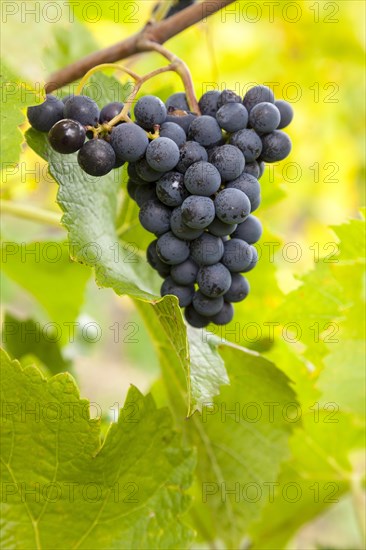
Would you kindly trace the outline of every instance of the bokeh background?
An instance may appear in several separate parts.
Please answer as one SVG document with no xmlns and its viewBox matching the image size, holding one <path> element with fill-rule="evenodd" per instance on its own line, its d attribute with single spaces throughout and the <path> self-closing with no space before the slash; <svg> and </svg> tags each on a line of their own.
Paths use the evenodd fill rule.
<svg viewBox="0 0 366 550">
<path fill-rule="evenodd" d="M 262 252 L 266 270 L 259 265 L 250 277 L 252 296 L 237 308 L 236 319 L 256 322 L 261 326 L 272 317 L 272 313 L 281 303 L 283 296 L 299 285 L 299 277 L 311 269 L 318 260 L 336 252 L 336 238 L 330 226 L 341 224 L 351 217 L 359 217 L 359 209 L 364 203 L 364 139 L 365 89 L 364 66 L 365 4 L 362 0 L 299 2 L 236 2 L 221 12 L 170 40 L 165 46 L 185 60 L 191 70 L 198 98 L 207 89 L 232 89 L 243 95 L 249 84 L 262 83 L 272 85 L 277 98 L 287 99 L 294 106 L 295 118 L 288 132 L 293 141 L 293 152 L 286 161 L 267 170 L 261 181 L 263 188 L 263 203 L 257 214 L 266 229 L 261 242 L 275 244 L 273 261 L 269 256 L 270 247 L 263 246 Z M 117 13 L 116 3 L 105 0 L 91 3 L 101 6 L 98 11 L 80 1 L 67 10 L 67 2 L 12 2 L 14 12 L 2 10 L 2 57 L 26 82 L 43 84 L 50 73 L 94 50 L 110 45 L 140 30 L 152 10 L 154 1 L 121 2 Z M 79 312 L 76 340 L 63 349 L 64 357 L 72 361 L 82 395 L 99 404 L 112 415 L 115 402 L 122 403 L 129 385 L 133 383 L 143 391 L 147 390 L 159 375 L 159 365 L 152 345 L 132 301 L 128 297 L 119 298 L 110 290 L 98 290 L 90 272 L 83 303 Z M 43 161 L 24 145 L 18 170 L 2 172 L 2 198 L 60 213 L 56 200 L 57 185 L 46 174 Z M 291 548 L 360 548 L 360 540 L 351 504 L 343 501 L 329 512 L 301 530 L 293 540 Z M 44 308 L 17 278 L 11 277 L 5 268 L 2 278 L 2 313 L 45 321 L 48 317 Z M 3 240 L 25 243 L 37 240 L 63 241 L 67 237 L 63 229 L 20 219 L 4 213 L 2 228 Z M 165 100 L 172 92 L 181 90 L 179 78 L 169 73 L 148 83 L 142 92 L 156 94 Z M 142 75 L 165 63 L 157 54 L 144 54 L 129 60 L 128 64 Z M 255 339 L 241 337 L 239 343 L 275 357 L 278 353 L 265 336 Z M 151 239 L 132 221 L 124 239 L 136 242 L 143 248 Z M 95 342 L 85 341 L 80 327 L 95 321 L 102 329 L 102 337 Z M 116 344 L 112 327 L 117 321 L 123 337 Z M 295 247 L 289 248 L 287 243 L 296 243 Z"/>
</svg>

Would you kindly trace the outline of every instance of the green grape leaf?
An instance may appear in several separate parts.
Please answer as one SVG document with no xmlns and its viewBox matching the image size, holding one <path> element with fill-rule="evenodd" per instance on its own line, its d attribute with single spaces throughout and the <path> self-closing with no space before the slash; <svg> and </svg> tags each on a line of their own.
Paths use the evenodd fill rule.
<svg viewBox="0 0 366 550">
<path fill-rule="evenodd" d="M 70 260 L 67 242 L 60 242 L 42 241 L 44 242 L 25 243 L 3 242 L 1 249 L 2 269 L 5 274 L 32 295 L 45 310 L 50 320 L 56 323 L 61 332 L 61 341 L 66 343 L 69 335 L 68 327 L 77 317 L 84 300 L 85 288 L 91 274 L 90 270 Z"/>
<path fill-rule="evenodd" d="M 54 325 L 46 327 L 37 322 L 32 319 L 21 320 L 8 313 L 5 316 L 2 329 L 2 343 L 9 354 L 13 357 L 18 357 L 22 364 L 27 363 L 35 357 L 45 365 L 50 373 L 55 374 L 66 370 L 70 370 L 70 361 L 64 359 L 59 345 L 60 333 Z"/>
<path fill-rule="evenodd" d="M 348 223 L 337 226 L 332 226 L 332 229 L 335 233 L 340 241 L 339 246 L 339 256 L 341 261 L 346 261 L 353 260 L 365 263 L 365 257 L 364 253 L 365 249 L 365 219 L 351 219 Z"/>
<path fill-rule="evenodd" d="M 186 491 L 191 483 L 195 459 L 191 450 L 182 447 L 178 436 L 172 428 L 172 419 L 167 409 L 157 409 L 150 395 L 144 397 L 135 387 L 131 387 L 117 423 L 113 423 L 101 444 L 100 422 L 89 418 L 89 402 L 80 398 L 73 378 L 68 374 L 59 374 L 46 381 L 36 367 L 28 367 L 23 370 L 17 361 L 12 361 L 2 352 L 3 389 L 2 494 L 4 528 L 2 530 L 2 547 L 71 548 L 126 548 L 188 548 L 194 532 L 180 519 L 191 503 Z"/>
<path fill-rule="evenodd" d="M 2 97 L 1 122 L 0 151 L 1 164 L 0 169 L 4 169 L 11 164 L 15 164 L 18 162 L 21 150 L 21 146 L 24 140 L 19 127 L 25 120 L 25 116 L 22 110 L 26 107 L 37 103 L 37 98 L 36 93 L 31 90 L 7 65 L 2 59 L 1 61 L 1 69 L 0 82 Z"/>
</svg>

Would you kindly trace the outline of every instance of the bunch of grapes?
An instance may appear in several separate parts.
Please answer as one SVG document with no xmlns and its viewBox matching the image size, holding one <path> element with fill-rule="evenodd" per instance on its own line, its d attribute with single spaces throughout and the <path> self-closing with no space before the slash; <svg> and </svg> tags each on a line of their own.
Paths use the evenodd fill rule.
<svg viewBox="0 0 366 550">
<path fill-rule="evenodd" d="M 190 112 L 185 92 L 174 93 L 164 104 L 158 97 L 149 95 L 139 98 L 134 107 L 135 122 L 121 122 L 110 128 L 107 124 L 124 108 L 122 103 L 109 103 L 100 112 L 94 101 L 85 96 L 71 96 L 62 102 L 50 95 L 42 105 L 29 108 L 28 117 L 32 126 L 41 131 L 49 131 L 49 142 L 56 151 L 66 154 L 78 151 L 78 162 L 82 169 L 93 176 L 101 176 L 128 162 L 128 195 L 140 206 L 139 217 L 141 225 L 156 237 L 147 248 L 147 260 L 163 279 L 161 295 L 175 295 L 185 310 L 186 321 L 195 328 L 202 328 L 211 323 L 225 326 L 234 316 L 233 303 L 243 301 L 249 293 L 249 284 L 244 274 L 256 267 L 258 255 L 254 245 L 261 237 L 262 225 L 252 213 L 260 206 L 260 180 L 266 164 L 282 160 L 291 152 L 291 140 L 282 130 L 293 118 L 293 108 L 285 101 L 276 99 L 267 86 L 254 86 L 242 98 L 231 90 L 205 92 L 199 101 L 200 115 Z M 91 140 L 90 127 L 103 129 Z"/>
</svg>

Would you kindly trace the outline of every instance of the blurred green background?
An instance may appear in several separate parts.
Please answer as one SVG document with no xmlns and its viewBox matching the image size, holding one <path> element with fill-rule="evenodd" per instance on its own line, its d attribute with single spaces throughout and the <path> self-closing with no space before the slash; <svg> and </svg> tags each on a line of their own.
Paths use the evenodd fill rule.
<svg viewBox="0 0 366 550">
<path fill-rule="evenodd" d="M 191 70 L 198 98 L 207 88 L 232 89 L 243 95 L 249 84 L 262 83 L 272 85 L 277 98 L 285 98 L 293 104 L 296 118 L 287 130 L 293 141 L 293 151 L 286 161 L 267 170 L 261 181 L 263 189 L 263 203 L 257 214 L 266 230 L 261 242 L 262 264 L 249 277 L 253 294 L 236 308 L 236 316 L 231 328 L 235 334 L 223 334 L 239 343 L 267 353 L 270 358 L 281 358 L 281 347 L 273 346 L 264 332 L 258 339 L 236 336 L 234 322 L 255 322 L 263 329 L 264 323 L 273 320 L 273 312 L 280 307 L 284 295 L 299 285 L 298 277 L 304 274 L 323 258 L 337 251 L 337 240 L 330 227 L 359 216 L 359 209 L 364 203 L 364 138 L 365 90 L 364 65 L 365 3 L 361 1 L 312 2 L 300 0 L 296 2 L 236 2 L 221 12 L 170 40 L 165 46 L 185 60 Z M 95 50 L 121 40 L 139 30 L 148 18 L 154 2 L 148 1 L 119 3 L 106 1 L 90 2 L 57 2 L 45 10 L 47 2 L 14 2 L 15 14 L 3 10 L 2 57 L 20 77 L 32 84 L 43 84 L 51 72 Z M 154 350 L 132 301 L 126 297 L 118 299 L 111 290 L 98 290 L 90 273 L 75 342 L 67 345 L 63 356 L 73 361 L 82 395 L 100 404 L 111 415 L 116 402 L 122 403 L 129 384 L 133 383 L 143 391 L 147 390 L 160 373 Z M 6 199 L 59 212 L 55 202 L 57 186 L 47 175 L 43 161 L 23 145 L 19 168 L 2 172 L 2 196 Z M 359 548 L 359 540 L 349 501 L 343 501 L 329 513 L 301 530 L 296 539 L 296 548 L 336 547 Z M 27 286 L 5 271 L 2 277 L 2 310 L 23 318 L 31 317 L 41 322 L 49 318 L 45 308 L 26 290 Z M 23 243 L 39 240 L 62 241 L 67 237 L 64 230 L 3 215 L 2 240 Z M 158 94 L 164 100 L 173 92 L 181 90 L 179 78 L 169 73 L 148 83 L 142 92 Z M 165 63 L 157 54 L 144 54 L 127 61 L 130 67 L 143 74 Z M 91 321 L 103 329 L 99 342 L 87 343 L 80 328 Z M 133 225 L 124 236 L 126 241 L 136 242 L 143 248 L 151 240 L 144 231 Z M 119 342 L 115 341 L 115 324 L 119 324 Z M 274 244 L 274 259 L 269 258 L 270 243 Z M 87 8 L 87 4 L 96 4 L 100 9 Z M 296 243 L 291 250 L 287 243 Z"/>
</svg>

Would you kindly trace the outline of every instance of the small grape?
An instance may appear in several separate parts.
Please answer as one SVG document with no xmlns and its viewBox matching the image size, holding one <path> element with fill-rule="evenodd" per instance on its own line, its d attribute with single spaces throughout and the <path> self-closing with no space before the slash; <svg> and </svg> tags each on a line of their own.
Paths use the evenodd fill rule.
<svg viewBox="0 0 366 550">
<path fill-rule="evenodd" d="M 159 236 L 165 233 L 170 230 L 170 223 L 171 209 L 161 203 L 160 201 L 152 199 L 147 201 L 143 204 L 139 213 L 139 219 L 141 224 L 146 230 Z"/>
<path fill-rule="evenodd" d="M 258 104 L 253 107 L 250 113 L 249 118 L 249 122 L 251 127 L 257 132 L 262 134 L 271 132 L 275 130 L 278 126 L 280 122 L 281 117 L 280 112 L 276 106 L 272 103 L 267 102 L 263 102 Z"/>
<path fill-rule="evenodd" d="M 135 106 L 134 111 L 136 122 L 146 130 L 152 130 L 155 125 L 160 125 L 165 121 L 167 114 L 167 110 L 163 102 L 157 96 L 147 95 L 140 98 L 137 102 Z"/>
<path fill-rule="evenodd" d="M 232 272 L 243 272 L 251 263 L 253 256 L 252 247 L 244 241 L 238 239 L 232 238 L 232 239 L 224 243 L 224 254 L 222 259 L 222 263 Z"/>
<path fill-rule="evenodd" d="M 207 162 L 201 161 L 200 162 L 196 162 L 189 167 L 185 173 L 184 178 L 184 183 L 189 192 L 195 195 L 210 196 L 217 192 L 221 184 L 221 179 L 219 171 L 211 164 Z"/>
<path fill-rule="evenodd" d="M 188 243 L 178 238 L 170 231 L 159 237 L 156 248 L 159 258 L 164 262 L 170 265 L 175 265 L 180 264 L 185 261 L 189 257 L 190 251 L 190 247 Z"/>
<path fill-rule="evenodd" d="M 246 194 L 251 204 L 251 211 L 254 211 L 260 202 L 260 196 L 261 190 L 260 185 L 258 181 L 255 177 L 250 174 L 244 172 L 236 179 L 232 181 L 227 184 L 227 188 L 234 188 L 239 190 Z"/>
<path fill-rule="evenodd" d="M 102 139 L 93 139 L 84 144 L 79 151 L 77 159 L 80 166 L 87 174 L 98 177 L 105 175 L 111 171 L 114 168 L 116 159 L 114 151 L 110 144 Z"/>
<path fill-rule="evenodd" d="M 64 118 L 76 120 L 85 126 L 97 126 L 99 119 L 99 109 L 95 101 L 87 96 L 79 95 L 70 97 L 66 102 L 64 106 Z"/>
<path fill-rule="evenodd" d="M 144 130 L 134 123 L 126 123 L 113 128 L 111 135 L 111 140 L 110 142 L 116 154 L 116 156 L 126 162 L 135 162 L 143 157 L 149 144 L 148 138 Z"/>
<path fill-rule="evenodd" d="M 245 159 L 242 152 L 237 147 L 227 144 L 222 146 L 216 147 L 210 156 L 210 161 L 212 164 L 218 171 L 223 182 L 229 181 L 235 179 L 243 172 L 245 165 Z M 229 105 L 235 105 L 233 103 Z"/>
<path fill-rule="evenodd" d="M 165 105 L 167 109 L 171 108 L 176 109 L 187 111 L 189 111 L 189 108 L 186 96 L 187 95 L 183 92 L 178 92 L 173 94 L 166 100 Z"/>
<path fill-rule="evenodd" d="M 225 223 L 231 224 L 240 223 L 250 214 L 251 206 L 248 196 L 240 190 L 235 188 L 226 188 L 219 192 L 214 200 L 216 215 L 219 219 Z"/>
<path fill-rule="evenodd" d="M 102 124 L 108 122 L 109 122 L 115 117 L 120 114 L 124 106 L 125 105 L 121 102 L 111 102 L 103 107 L 100 113 L 99 118 L 99 122 Z"/>
<path fill-rule="evenodd" d="M 234 316 L 234 309 L 231 303 L 225 302 L 224 303 L 222 309 L 215 315 L 211 317 L 211 322 L 217 325 L 225 325 L 231 322 Z"/>
<path fill-rule="evenodd" d="M 252 257 L 252 259 L 250 263 L 246 268 L 241 271 L 244 273 L 246 273 L 254 269 L 257 264 L 258 260 L 258 253 L 255 247 L 251 245 Z"/>
<path fill-rule="evenodd" d="M 287 101 L 281 100 L 276 100 L 275 105 L 278 109 L 280 113 L 281 119 L 279 124 L 277 128 L 279 130 L 284 128 L 288 126 L 292 121 L 294 114 L 294 112 L 292 106 Z"/>
<path fill-rule="evenodd" d="M 228 224 L 223 222 L 218 218 L 216 216 L 212 223 L 208 226 L 208 230 L 211 234 L 216 236 L 223 237 L 230 235 L 236 230 L 237 226 L 237 224 Z"/>
<path fill-rule="evenodd" d="M 233 238 L 237 238 L 243 240 L 249 244 L 253 244 L 257 242 L 260 238 L 263 231 L 261 223 L 255 216 L 249 215 L 245 221 L 239 224 L 233 234 Z"/>
<path fill-rule="evenodd" d="M 168 113 L 166 118 L 166 122 L 172 122 L 182 127 L 187 135 L 191 122 L 198 116 L 193 113 L 188 113 L 184 110 L 176 110 L 169 108 Z"/>
<path fill-rule="evenodd" d="M 249 113 L 253 107 L 259 103 L 265 102 L 274 103 L 274 95 L 272 91 L 266 86 L 262 85 L 258 85 L 250 89 L 244 96 L 243 103 Z"/>
<path fill-rule="evenodd" d="M 226 103 L 217 111 L 216 118 L 221 128 L 230 133 L 246 128 L 248 121 L 248 113 L 245 107 L 240 103 Z"/>
<path fill-rule="evenodd" d="M 279 130 L 276 130 L 271 133 L 265 135 L 262 139 L 263 149 L 261 155 L 261 160 L 271 163 L 285 159 L 289 154 L 291 150 L 292 146 L 291 140 L 288 135 L 283 132 Z"/>
<path fill-rule="evenodd" d="M 188 227 L 182 220 L 182 212 L 181 207 L 178 207 L 173 210 L 171 217 L 171 229 L 174 234 L 181 239 L 191 241 L 199 237 L 203 233 L 203 229 L 196 229 Z"/>
<path fill-rule="evenodd" d="M 184 199 L 188 197 L 188 192 L 184 185 L 184 178 L 181 173 L 172 171 L 164 174 L 158 181 L 156 187 L 156 193 L 161 202 L 168 206 L 175 207 L 181 205 Z"/>
<path fill-rule="evenodd" d="M 160 172 L 166 172 L 172 170 L 177 164 L 179 160 L 179 149 L 176 143 L 168 138 L 162 137 L 154 140 L 149 144 L 146 150 L 146 159 L 151 168 Z"/>
<path fill-rule="evenodd" d="M 197 141 L 201 145 L 205 147 L 211 147 L 219 144 L 222 140 L 222 132 L 220 127 L 216 120 L 212 117 L 204 115 L 194 119 L 191 123 L 189 128 L 188 135 L 188 139 Z"/>
<path fill-rule="evenodd" d="M 186 320 L 191 326 L 198 329 L 203 328 L 209 324 L 209 318 L 203 316 L 196 312 L 196 311 L 191 304 L 189 306 L 185 308 L 185 312 L 184 312 Z"/>
<path fill-rule="evenodd" d="M 192 301 L 192 305 L 197 313 L 205 317 L 210 317 L 214 315 L 219 312 L 222 308 L 224 303 L 222 296 L 215 297 L 211 298 L 206 296 L 199 291 L 195 291 Z"/>
<path fill-rule="evenodd" d="M 160 179 L 162 175 L 161 172 L 152 169 L 147 162 L 146 158 L 142 158 L 135 163 L 135 170 L 140 183 L 143 184 L 144 182 L 149 183 L 155 182 Z"/>
<path fill-rule="evenodd" d="M 198 103 L 200 110 L 202 115 L 206 115 L 208 116 L 215 117 L 218 110 L 218 103 L 221 93 L 216 90 L 211 90 L 202 95 Z"/>
<path fill-rule="evenodd" d="M 255 160 L 259 157 L 262 151 L 262 143 L 261 139 L 256 132 L 252 129 L 244 129 L 234 133 L 230 136 L 229 143 L 239 148 L 242 152 L 244 156 L 247 163 L 253 162 Z"/>
<path fill-rule="evenodd" d="M 129 178 L 127 182 L 126 189 L 127 187 L 127 192 L 129 196 L 132 200 L 135 200 L 136 191 L 139 186 L 135 181 L 130 178 Z"/>
<path fill-rule="evenodd" d="M 194 141 L 186 141 L 180 148 L 180 156 L 179 161 L 176 167 L 177 170 L 182 173 L 185 173 L 187 170 L 193 163 L 201 161 L 207 161 L 207 153 L 204 147 Z"/>
<path fill-rule="evenodd" d="M 173 122 L 164 122 L 160 127 L 159 133 L 160 137 L 165 137 L 170 139 L 176 143 L 179 148 L 186 142 L 186 136 L 185 132 L 182 127 L 177 124 Z"/>
<path fill-rule="evenodd" d="M 205 229 L 212 222 L 215 217 L 215 209 L 214 202 L 209 197 L 193 195 L 185 199 L 181 206 L 182 212 L 182 221 L 189 227 L 196 229 Z"/>
<path fill-rule="evenodd" d="M 51 146 L 54 150 L 62 154 L 70 154 L 79 150 L 84 144 L 86 136 L 85 128 L 78 122 L 73 120 L 64 119 L 57 122 L 53 125 L 48 135 L 48 139 Z"/>
<path fill-rule="evenodd" d="M 170 274 L 172 278 L 177 284 L 186 285 L 191 285 L 195 283 L 199 267 L 190 257 L 180 264 L 174 265 L 171 269 Z"/>
<path fill-rule="evenodd" d="M 218 99 L 218 103 L 217 104 L 219 110 L 223 105 L 225 105 L 231 103 L 241 103 L 241 97 L 233 91 L 231 90 L 223 90 Z"/>
<path fill-rule="evenodd" d="M 161 287 L 161 296 L 172 295 L 176 296 L 178 298 L 180 307 L 185 307 L 191 304 L 194 293 L 194 285 L 189 286 L 177 285 L 171 277 L 167 277 L 163 283 Z"/>
<path fill-rule="evenodd" d="M 258 162 L 259 170 L 259 175 L 254 177 L 258 177 L 256 178 L 259 179 L 263 176 L 265 169 L 265 163 L 263 161 L 259 161 L 261 162 Z"/>
<path fill-rule="evenodd" d="M 136 190 L 135 193 L 135 200 L 139 207 L 141 208 L 144 203 L 148 201 L 153 199 L 157 200 L 156 188 L 155 184 L 145 184 L 143 185 L 138 185 Z"/>
<path fill-rule="evenodd" d="M 224 294 L 224 299 L 229 302 L 239 302 L 244 300 L 247 296 L 249 294 L 250 288 L 249 284 L 246 278 L 239 273 L 231 273 L 232 280 L 231 285 L 228 291 Z"/>
<path fill-rule="evenodd" d="M 52 95 L 47 95 L 45 101 L 39 105 L 28 107 L 27 114 L 30 125 L 35 129 L 42 132 L 47 132 L 60 120 L 64 118 L 64 103 Z"/>
<path fill-rule="evenodd" d="M 223 255 L 224 251 L 224 245 L 222 239 L 208 233 L 203 233 L 200 237 L 194 240 L 191 244 L 191 256 L 194 261 L 199 265 L 212 265 L 218 263 L 221 259 Z"/>
<path fill-rule="evenodd" d="M 246 163 L 244 170 L 244 173 L 249 174 L 253 176 L 257 179 L 259 179 L 260 175 L 261 172 L 259 163 L 256 161 L 254 161 L 250 163 Z"/>
<path fill-rule="evenodd" d="M 205 266 L 200 267 L 197 276 L 197 281 L 200 291 L 205 295 L 212 298 L 213 297 L 223 296 L 229 289 L 231 285 L 231 275 L 229 270 L 221 262 L 213 265 Z"/>
<path fill-rule="evenodd" d="M 147 260 L 150 266 L 158 272 L 160 276 L 164 278 L 170 275 L 170 266 L 163 262 L 159 257 L 157 253 L 156 247 L 157 243 L 157 239 L 156 239 L 150 243 L 147 249 L 146 254 Z"/>
</svg>

